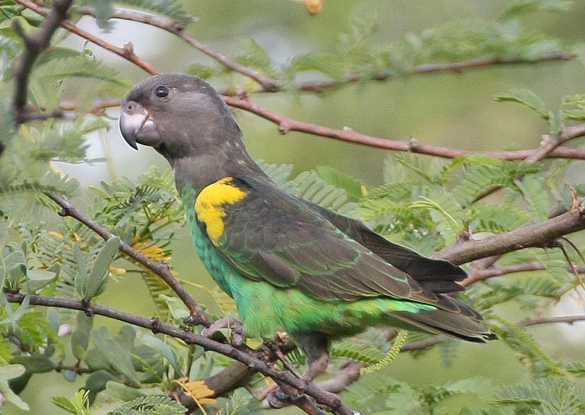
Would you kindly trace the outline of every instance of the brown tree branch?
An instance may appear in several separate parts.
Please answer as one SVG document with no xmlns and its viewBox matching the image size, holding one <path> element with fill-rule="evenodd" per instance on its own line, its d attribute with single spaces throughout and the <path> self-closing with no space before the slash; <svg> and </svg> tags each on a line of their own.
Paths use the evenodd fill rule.
<svg viewBox="0 0 585 415">
<path fill-rule="evenodd" d="M 30 301 L 30 305 L 34 305 L 83 311 L 88 315 L 100 315 L 150 330 L 154 333 L 162 333 L 183 341 L 188 344 L 196 344 L 208 351 L 213 351 L 239 361 L 278 382 L 283 383 L 292 387 L 301 393 L 309 395 L 319 403 L 326 406 L 339 415 L 355 415 L 352 411 L 342 403 L 338 396 L 324 391 L 314 385 L 276 368 L 248 352 L 236 348 L 229 344 L 218 342 L 184 329 L 163 322 L 157 319 L 149 319 L 94 303 L 88 303 L 76 300 L 35 295 L 26 296 L 18 293 L 5 293 L 7 300 L 13 303 L 22 303 L 27 297 Z"/>
<path fill-rule="evenodd" d="M 293 131 L 300 132 L 383 149 L 398 151 L 418 153 L 445 158 L 455 158 L 478 154 L 506 160 L 523 160 L 532 155 L 536 150 L 500 151 L 472 151 L 446 148 L 422 143 L 415 139 L 411 139 L 407 142 L 371 136 L 356 132 L 350 128 L 334 129 L 290 119 L 266 109 L 254 103 L 247 98 L 224 96 L 226 103 L 233 107 L 245 110 L 268 120 L 278 125 L 281 135 Z M 552 150 L 546 154 L 547 157 L 556 158 L 585 159 L 585 150 L 560 147 Z M 585 123 L 570 127 L 565 127 L 567 140 L 585 136 Z"/>
<path fill-rule="evenodd" d="M 517 325 L 526 327 L 538 325 L 549 324 L 567 324 L 571 325 L 576 322 L 585 321 L 585 315 L 574 315 L 572 316 L 563 316 L 549 317 L 531 318 L 527 318 L 519 322 Z"/>
<path fill-rule="evenodd" d="M 212 58 L 228 68 L 252 79 L 259 83 L 263 91 L 274 92 L 280 90 L 282 86 L 282 82 L 265 76 L 255 70 L 240 64 L 215 51 L 209 47 L 185 32 L 185 24 L 176 20 L 172 19 L 149 15 L 139 12 L 124 10 L 115 10 L 111 17 L 115 19 L 120 19 L 143 23 L 151 26 L 159 28 L 175 35 L 196 49 Z M 75 7 L 75 11 L 81 14 L 95 16 L 95 10 L 90 7 Z"/>
<path fill-rule="evenodd" d="M 186 290 L 172 274 L 169 264 L 163 261 L 155 261 L 147 257 L 126 243 L 122 241 L 119 250 L 157 274 L 180 298 L 190 311 L 191 317 L 193 323 L 201 324 L 208 327 L 215 321 L 205 313 Z M 50 193 L 46 193 L 47 196 L 60 206 L 63 210 L 58 214 L 61 216 L 69 216 L 82 223 L 105 240 L 115 237 L 115 235 L 100 225 L 100 224 L 81 213 L 66 197 Z"/>
<path fill-rule="evenodd" d="M 416 66 L 408 75 L 417 75 L 433 73 L 450 72 L 463 73 L 468 70 L 501 65 L 534 64 L 533 63 L 556 61 L 569 61 L 574 59 L 576 55 L 570 53 L 558 52 L 539 56 L 541 57 L 532 60 L 514 57 L 500 57 L 496 56 L 468 61 L 439 64 L 429 63 Z M 348 74 L 343 81 L 332 80 L 304 82 L 297 87 L 301 90 L 320 93 L 328 89 L 348 83 L 354 83 L 366 80 L 367 78 L 357 75 Z M 385 81 L 394 76 L 391 72 L 385 72 L 371 76 L 369 79 L 380 81 Z"/>
<path fill-rule="evenodd" d="M 551 135 L 547 134 L 543 135 L 540 147 L 525 159 L 528 162 L 534 162 L 542 160 L 556 148 L 568 141 L 578 137 L 585 135 L 585 124 L 579 124 L 581 125 L 563 127 L 560 133 L 555 135 Z"/>
<path fill-rule="evenodd" d="M 436 253 L 432 257 L 451 261 L 456 264 L 463 264 L 478 259 L 505 253 L 529 247 L 544 247 L 548 246 L 560 237 L 580 230 L 585 229 L 585 203 L 582 203 L 565 213 L 540 223 L 521 228 L 502 234 L 493 236 L 480 240 L 470 240 L 454 245 Z"/>
<path fill-rule="evenodd" d="M 134 54 L 132 45 L 131 43 L 125 44 L 123 48 L 118 47 L 95 36 L 79 28 L 69 21 L 62 21 L 59 26 L 111 52 L 123 57 L 127 60 L 151 74 L 159 74 L 160 72 L 156 68 L 146 61 Z M 48 11 L 43 7 L 31 0 L 15 0 L 16 2 L 29 9 L 47 18 L 49 15 Z"/>
</svg>

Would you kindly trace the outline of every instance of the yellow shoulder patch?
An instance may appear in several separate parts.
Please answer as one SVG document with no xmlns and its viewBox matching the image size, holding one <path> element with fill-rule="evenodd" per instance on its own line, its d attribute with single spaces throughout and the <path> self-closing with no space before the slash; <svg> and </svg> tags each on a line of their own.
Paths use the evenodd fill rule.
<svg viewBox="0 0 585 415">
<path fill-rule="evenodd" d="M 207 234 L 215 246 L 219 246 L 219 238 L 223 235 L 225 227 L 223 218 L 227 215 L 223 207 L 227 204 L 234 204 L 243 199 L 247 196 L 248 192 L 242 190 L 233 183 L 233 177 L 227 177 L 205 187 L 198 196 L 195 203 L 195 210 L 198 220 L 206 225 Z"/>
</svg>

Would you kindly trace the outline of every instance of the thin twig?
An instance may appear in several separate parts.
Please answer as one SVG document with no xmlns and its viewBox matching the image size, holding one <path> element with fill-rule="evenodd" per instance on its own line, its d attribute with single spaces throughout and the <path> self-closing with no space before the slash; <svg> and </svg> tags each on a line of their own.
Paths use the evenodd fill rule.
<svg viewBox="0 0 585 415">
<path fill-rule="evenodd" d="M 193 322 L 204 325 L 208 327 L 215 321 L 205 313 L 186 290 L 172 274 L 169 264 L 163 261 L 155 261 L 147 257 L 131 246 L 121 241 L 120 250 L 161 277 L 170 288 L 175 291 L 190 311 Z M 54 194 L 49 193 L 45 194 L 62 208 L 60 216 L 69 216 L 82 223 L 105 240 L 107 240 L 115 236 L 115 235 L 79 211 L 66 197 Z"/>
<path fill-rule="evenodd" d="M 525 159 L 528 162 L 533 162 L 540 161 L 556 148 L 564 143 L 577 137 L 582 137 L 585 133 L 585 127 L 582 125 L 573 126 L 563 127 L 559 134 L 553 135 L 546 134 L 542 136 L 541 147 Z"/>
<path fill-rule="evenodd" d="M 528 263 L 515 264 L 503 266 L 496 266 L 485 268 L 472 269 L 468 277 L 463 281 L 459 283 L 463 286 L 467 287 L 477 282 L 492 278 L 516 273 L 547 270 L 546 269 L 545 265 L 539 262 L 526 262 Z M 581 274 L 585 273 L 585 266 L 574 266 L 576 271 Z M 566 270 L 571 271 L 568 265 Z"/>
<path fill-rule="evenodd" d="M 523 58 L 511 57 L 494 57 L 482 58 L 470 61 L 457 62 L 440 64 L 429 63 L 416 66 L 413 70 L 407 73 L 407 75 L 416 75 L 433 73 L 450 72 L 462 73 L 468 70 L 501 65 L 532 64 L 541 62 L 560 61 L 571 61 L 577 56 L 571 53 L 559 52 L 544 55 L 532 60 Z M 343 84 L 359 82 L 369 79 L 379 81 L 384 81 L 396 75 L 389 72 L 384 72 L 366 78 L 358 75 L 346 75 L 345 79 L 341 81 L 334 80 L 316 81 L 310 81 L 302 83 L 298 87 L 300 90 L 320 93 L 328 89 L 339 86 Z"/>
<path fill-rule="evenodd" d="M 517 323 L 518 326 L 522 326 L 526 327 L 538 325 L 551 324 L 567 324 L 571 325 L 576 322 L 585 321 L 585 315 L 575 315 L 571 316 L 563 316 L 549 317 L 531 318 L 527 318 Z"/>
<path fill-rule="evenodd" d="M 226 67 L 252 79 L 259 83 L 261 87 L 260 92 L 277 92 L 283 89 L 283 83 L 278 80 L 264 76 L 256 70 L 240 64 L 215 51 L 195 38 L 185 33 L 185 24 L 173 19 L 145 14 L 140 12 L 124 10 L 116 10 L 111 14 L 112 18 L 138 22 L 162 29 L 175 35 L 196 49 L 212 58 Z M 569 61 L 575 58 L 574 54 L 562 52 L 558 52 L 541 56 L 535 59 L 529 59 L 513 57 L 494 57 L 482 58 L 470 61 L 448 63 L 442 64 L 423 64 L 415 67 L 408 75 L 414 75 L 445 72 L 453 72 L 462 73 L 468 70 L 500 65 L 529 64 L 554 61 Z M 295 88 L 303 91 L 320 93 L 325 90 L 345 84 L 359 82 L 366 79 L 360 75 L 348 74 L 343 81 L 332 80 L 322 81 L 311 81 L 300 84 Z M 95 10 L 90 7 L 79 6 L 74 9 L 78 13 L 95 17 Z M 394 76 L 391 72 L 383 72 L 367 78 L 378 81 L 384 81 Z"/>
</svg>

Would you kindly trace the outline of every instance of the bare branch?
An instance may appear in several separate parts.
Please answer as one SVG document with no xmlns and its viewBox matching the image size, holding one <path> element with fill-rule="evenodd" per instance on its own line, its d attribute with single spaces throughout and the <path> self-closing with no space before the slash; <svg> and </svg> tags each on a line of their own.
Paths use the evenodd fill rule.
<svg viewBox="0 0 585 415">
<path fill-rule="evenodd" d="M 465 287 L 469 286 L 479 281 L 510 274 L 523 272 L 540 271 L 546 269 L 545 265 L 539 262 L 529 262 L 527 263 L 515 264 L 503 266 L 496 266 L 485 268 L 474 268 L 469 274 L 468 278 L 467 278 L 459 284 Z M 575 270 L 581 274 L 585 273 L 585 266 L 574 266 Z M 571 271 L 569 265 L 566 270 Z"/>
<path fill-rule="evenodd" d="M 527 318 L 521 321 L 516 325 L 521 326 L 525 326 L 525 327 L 538 325 L 549 324 L 558 324 L 562 323 L 571 325 L 577 322 L 581 321 L 585 321 L 585 315 L 574 315 L 572 316 L 563 316 L 549 317 L 531 318 Z"/>
<path fill-rule="evenodd" d="M 122 241 L 120 246 L 120 250 L 161 277 L 170 288 L 175 291 L 190 311 L 193 324 L 194 323 L 202 324 L 208 327 L 215 321 L 205 313 L 186 290 L 172 274 L 168 263 L 161 261 L 155 261 L 147 257 L 126 243 Z M 46 195 L 62 208 L 59 216 L 69 216 L 77 220 L 82 223 L 105 240 L 115 237 L 115 235 L 79 211 L 68 199 L 63 196 L 47 193 Z"/>
<path fill-rule="evenodd" d="M 294 120 L 285 117 L 279 114 L 270 111 L 254 103 L 247 98 L 224 96 L 224 99 L 228 105 L 245 110 L 268 120 L 278 125 L 281 135 L 292 131 L 296 131 L 305 133 L 378 148 L 390 150 L 425 154 L 445 158 L 454 158 L 480 154 L 506 160 L 523 160 L 535 152 L 535 150 L 503 151 L 469 151 L 435 146 L 421 143 L 417 139 L 412 139 L 407 142 L 371 136 L 356 132 L 350 128 L 346 127 L 340 130 Z M 585 150 L 568 148 L 557 148 L 547 153 L 547 157 L 556 158 L 585 159 Z M 567 127 L 563 130 L 570 129 L 566 134 L 572 138 L 585 136 L 585 123 L 577 126 Z"/>
<path fill-rule="evenodd" d="M 438 252 L 433 255 L 434 258 L 445 259 L 457 264 L 463 264 L 477 259 L 509 252 L 529 247 L 543 247 L 548 246 L 557 238 L 580 230 L 585 229 L 585 203 L 581 203 L 577 208 L 543 222 L 521 228 L 502 234 L 493 236 L 480 240 L 471 240 L 457 244 Z"/>
<path fill-rule="evenodd" d="M 540 148 L 526 158 L 526 162 L 533 162 L 538 161 L 544 158 L 557 147 L 570 140 L 585 135 L 585 124 L 579 124 L 581 125 L 564 127 L 560 133 L 556 135 L 543 135 Z"/>
</svg>

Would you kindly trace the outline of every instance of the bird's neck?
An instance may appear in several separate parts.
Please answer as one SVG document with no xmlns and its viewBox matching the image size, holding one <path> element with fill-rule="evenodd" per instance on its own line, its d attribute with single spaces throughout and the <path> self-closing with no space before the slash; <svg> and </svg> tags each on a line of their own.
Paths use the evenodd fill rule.
<svg viewBox="0 0 585 415">
<path fill-rule="evenodd" d="M 244 149 L 238 147 L 237 151 L 219 151 L 212 154 L 199 154 L 173 160 L 172 165 L 175 175 L 177 188 L 182 197 L 190 196 L 196 198 L 200 191 L 207 186 L 220 180 L 226 177 L 244 178 L 258 176 L 265 176 L 265 174 Z"/>
</svg>

